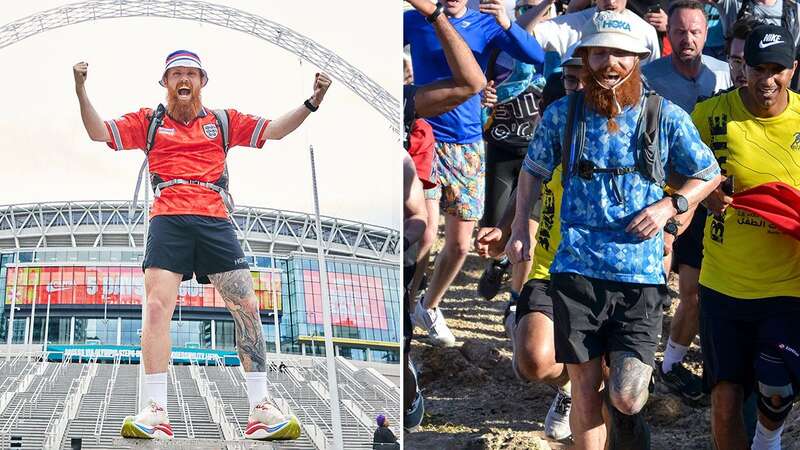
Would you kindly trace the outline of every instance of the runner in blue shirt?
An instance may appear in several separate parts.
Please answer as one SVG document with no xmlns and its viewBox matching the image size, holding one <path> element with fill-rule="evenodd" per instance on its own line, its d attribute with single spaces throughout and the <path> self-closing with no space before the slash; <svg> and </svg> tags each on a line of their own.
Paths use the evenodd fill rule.
<svg viewBox="0 0 800 450">
<path fill-rule="evenodd" d="M 430 283 L 422 301 L 418 302 L 414 316 L 416 325 L 426 330 L 434 344 L 448 346 L 455 345 L 455 338 L 447 326 L 438 306 L 445 292 L 462 266 L 471 245 L 471 236 L 476 222 L 483 215 L 484 197 L 485 157 L 482 136 L 480 96 L 476 96 L 451 111 L 429 119 L 436 139 L 436 166 L 439 186 L 426 192 L 426 205 L 428 212 L 428 228 L 420 245 L 420 265 L 423 269 L 438 229 L 440 206 L 446 217 L 444 247 L 438 256 Z M 472 50 L 480 66 L 485 70 L 490 56 L 495 49 L 503 50 L 516 59 L 530 64 L 543 62 L 543 51 L 533 37 L 509 19 L 502 0 L 486 0 L 481 2 L 478 11 L 467 9 L 467 0 L 448 0 L 445 5 L 439 5 L 434 13 L 426 17 L 414 10 L 404 13 L 404 45 L 410 45 L 415 84 L 426 84 L 451 76 L 440 45 L 429 22 L 440 14 L 445 14 Z M 418 271 L 416 279 L 422 278 Z"/>
<path fill-rule="evenodd" d="M 565 165 L 563 198 L 561 208 L 561 242 L 550 270 L 554 316 L 556 361 L 566 364 L 572 391 L 571 429 L 577 449 L 603 449 L 605 437 L 602 414 L 603 357 L 607 362 L 609 377 L 605 383 L 611 422 L 608 448 L 649 448 L 649 436 L 640 412 L 647 399 L 653 361 L 661 326 L 662 304 L 667 297 L 663 264 L 663 230 L 667 221 L 705 198 L 718 184 L 719 167 L 708 147 L 702 142 L 688 114 L 667 100 L 655 98 L 661 111 L 656 136 L 661 155 L 656 159 L 638 144 L 637 122 L 648 122 L 641 116 L 649 97 L 644 96 L 638 62 L 650 53 L 624 16 L 606 10 L 588 23 L 575 55 L 583 58 L 584 96 L 559 100 L 546 110 L 530 145 L 518 183 L 517 209 L 507 252 L 513 263 L 529 257 L 528 217 L 532 198 L 538 198 L 543 180 L 548 180 L 563 156 L 575 162 Z M 685 180 L 671 197 L 664 197 L 663 180 L 679 178 Z M 585 128 L 565 138 L 568 117 L 576 117 L 570 129 Z M 573 99 L 585 99 L 574 115 L 567 111 Z M 649 157 L 653 163 L 637 165 Z"/>
</svg>

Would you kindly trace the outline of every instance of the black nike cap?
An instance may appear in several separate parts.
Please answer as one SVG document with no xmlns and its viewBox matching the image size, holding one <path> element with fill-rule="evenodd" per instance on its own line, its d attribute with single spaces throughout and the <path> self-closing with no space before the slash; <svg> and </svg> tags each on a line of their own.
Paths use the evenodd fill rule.
<svg viewBox="0 0 800 450">
<path fill-rule="evenodd" d="M 763 64 L 773 63 L 781 66 L 785 68 L 791 68 L 795 59 L 795 48 L 793 38 L 789 31 L 780 26 L 764 24 L 766 25 L 760 25 L 753 29 L 746 39 L 744 51 L 744 58 L 747 65 L 753 67 Z"/>
</svg>

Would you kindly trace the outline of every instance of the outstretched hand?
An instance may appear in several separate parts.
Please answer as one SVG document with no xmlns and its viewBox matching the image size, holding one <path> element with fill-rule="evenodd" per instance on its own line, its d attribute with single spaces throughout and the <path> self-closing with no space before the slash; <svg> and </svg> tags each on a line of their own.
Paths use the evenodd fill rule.
<svg viewBox="0 0 800 450">
<path fill-rule="evenodd" d="M 321 72 L 316 74 L 313 87 L 314 93 L 310 101 L 313 105 L 318 107 L 321 103 L 327 91 L 331 84 L 331 79 L 324 73 Z"/>
<path fill-rule="evenodd" d="M 78 62 L 73 67 L 73 73 L 75 81 L 76 88 L 79 88 L 83 86 L 87 78 L 88 74 L 88 63 L 84 62 Z"/>
</svg>

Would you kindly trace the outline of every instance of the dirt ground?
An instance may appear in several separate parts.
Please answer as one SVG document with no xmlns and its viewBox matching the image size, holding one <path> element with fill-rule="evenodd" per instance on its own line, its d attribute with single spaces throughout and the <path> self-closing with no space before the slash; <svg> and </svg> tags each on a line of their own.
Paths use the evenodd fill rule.
<svg viewBox="0 0 800 450">
<path fill-rule="evenodd" d="M 456 347 L 444 349 L 432 347 L 417 329 L 411 355 L 420 372 L 420 382 L 424 391 L 426 413 L 421 431 L 404 436 L 404 449 L 442 450 L 523 449 L 537 450 L 570 448 L 569 443 L 547 441 L 543 435 L 544 419 L 555 392 L 546 385 L 523 382 L 515 378 L 511 368 L 511 342 L 507 339 L 502 322 L 503 310 L 510 297 L 505 288 L 493 301 L 486 301 L 477 294 L 477 283 L 484 267 L 484 260 L 470 253 L 463 269 L 445 296 L 442 311 L 458 342 Z M 652 431 L 652 450 L 712 449 L 710 433 L 710 407 L 689 407 L 675 396 L 658 387 L 644 409 Z M 787 421 L 783 438 L 783 448 L 800 450 L 800 408 L 796 407 Z M 699 339 L 695 339 L 686 360 L 691 370 L 699 374 L 701 370 Z M 671 310 L 664 315 L 662 336 L 665 342 L 671 319 L 678 302 L 675 298 Z M 676 290 L 677 284 L 674 276 L 670 284 Z M 661 358 L 663 349 L 661 344 L 656 358 Z"/>
</svg>

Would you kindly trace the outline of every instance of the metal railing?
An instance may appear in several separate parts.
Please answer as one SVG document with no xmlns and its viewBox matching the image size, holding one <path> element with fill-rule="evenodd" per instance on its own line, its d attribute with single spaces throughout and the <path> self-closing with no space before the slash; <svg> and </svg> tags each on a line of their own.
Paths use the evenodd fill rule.
<svg viewBox="0 0 800 450">
<path fill-rule="evenodd" d="M 22 413 L 25 408 L 28 399 L 23 399 L 17 404 L 0 430 L 0 445 L 3 448 L 10 448 L 10 432 L 15 426 L 20 414 Z"/>
</svg>

